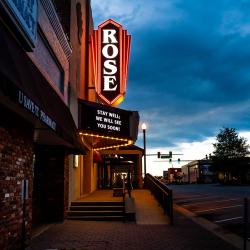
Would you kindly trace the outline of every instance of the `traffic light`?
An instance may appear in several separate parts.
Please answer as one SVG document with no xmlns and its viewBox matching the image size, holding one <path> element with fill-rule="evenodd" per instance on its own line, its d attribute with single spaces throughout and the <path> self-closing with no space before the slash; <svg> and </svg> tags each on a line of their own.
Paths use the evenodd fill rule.
<svg viewBox="0 0 250 250">
<path fill-rule="evenodd" d="M 161 153 L 159 152 L 157 152 L 157 158 L 161 158 Z"/>
<path fill-rule="evenodd" d="M 171 157 L 169 160 L 169 163 L 173 162 L 172 161 Z"/>
<path fill-rule="evenodd" d="M 172 151 L 169 151 L 169 158 L 172 158 Z"/>
<path fill-rule="evenodd" d="M 178 164 L 180 164 L 180 158 L 178 158 Z"/>
</svg>

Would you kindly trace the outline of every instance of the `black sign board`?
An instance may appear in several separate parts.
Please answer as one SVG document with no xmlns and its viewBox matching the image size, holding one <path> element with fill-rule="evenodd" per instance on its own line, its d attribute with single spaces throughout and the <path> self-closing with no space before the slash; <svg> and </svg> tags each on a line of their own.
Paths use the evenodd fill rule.
<svg viewBox="0 0 250 250">
<path fill-rule="evenodd" d="M 79 103 L 79 130 L 86 131 L 90 133 L 94 133 L 100 135 L 105 135 L 115 137 L 125 138 L 129 138 L 134 139 L 134 133 L 131 133 L 133 126 L 138 124 L 137 121 L 133 121 L 134 117 L 139 117 L 133 114 L 138 112 L 128 111 L 124 110 L 103 105 L 86 101 L 80 100 Z M 137 132 L 137 127 L 135 128 Z"/>
<path fill-rule="evenodd" d="M 0 11 L 1 15 L 5 20 L 12 32 L 17 37 L 19 41 L 27 51 L 32 51 L 35 46 L 37 35 L 38 11 L 38 0 L 0 0 Z"/>
</svg>

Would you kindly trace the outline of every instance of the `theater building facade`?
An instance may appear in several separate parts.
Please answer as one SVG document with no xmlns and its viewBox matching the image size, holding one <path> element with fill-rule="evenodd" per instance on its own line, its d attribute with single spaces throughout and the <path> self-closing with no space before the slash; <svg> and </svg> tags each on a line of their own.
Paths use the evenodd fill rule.
<svg viewBox="0 0 250 250">
<path fill-rule="evenodd" d="M 93 23 L 90 12 L 85 20 L 90 22 L 79 46 L 78 41 L 75 41 L 76 50 L 73 45 L 73 51 L 82 50 L 77 55 L 83 55 L 76 65 L 76 61 L 72 62 L 75 68 L 76 72 L 80 72 L 79 77 L 80 86 L 77 105 L 78 109 L 77 121 L 79 134 L 85 146 L 86 151 L 86 155 L 74 155 L 73 165 L 70 169 L 69 176 L 69 201 L 75 201 L 88 195 L 97 189 L 104 188 L 111 188 L 114 181 L 115 175 L 118 170 L 114 170 L 114 159 L 121 158 L 127 163 L 129 160 L 137 170 L 133 171 L 134 181 L 138 187 L 142 187 L 141 168 L 141 158 L 143 153 L 141 149 L 133 146 L 137 138 L 138 131 L 139 117 L 139 112 L 123 110 L 116 107 L 124 98 L 126 90 L 130 45 L 130 37 L 121 25 L 112 20 L 108 20 L 99 25 L 98 31 L 93 29 Z M 84 40 L 86 36 L 90 37 L 88 41 Z M 113 36 L 114 32 L 111 28 L 115 28 L 115 36 Z M 125 167 L 126 171 L 122 171 L 127 173 L 129 168 Z M 103 28 L 108 31 L 102 33 Z M 102 55 L 103 50 L 106 57 Z M 105 94 L 104 89 L 108 90 Z M 88 49 L 85 47 L 88 43 Z M 82 82 L 81 77 L 85 79 Z M 106 39 L 103 34 L 107 35 Z M 130 146 L 134 148 L 126 148 Z M 71 15 L 77 17 L 77 12 L 76 15 Z"/>
<path fill-rule="evenodd" d="M 100 188 L 111 188 L 115 172 L 133 171 L 134 181 L 141 188 L 141 161 L 142 151 L 133 145 L 137 138 L 139 118 L 138 112 L 119 109 L 115 107 L 125 96 L 130 39 L 120 25 L 112 21 L 104 22 L 102 26 L 109 30 L 115 29 L 119 37 L 114 37 L 114 31 L 109 31 L 106 38 L 102 37 L 102 32 L 93 30 L 93 22 L 89 0 L 56 0 L 52 1 L 42 0 L 29 0 L 25 1 L 3 0 L 0 4 L 0 249 L 23 249 L 28 245 L 34 228 L 46 223 L 62 221 L 67 217 L 67 212 L 70 202 L 81 198 Z M 106 62 L 101 57 L 98 39 L 104 40 L 106 47 Z M 105 72 L 106 77 L 100 78 L 100 71 Z M 102 92 L 103 86 L 109 93 Z M 102 63 L 106 67 L 101 71 Z"/>
</svg>

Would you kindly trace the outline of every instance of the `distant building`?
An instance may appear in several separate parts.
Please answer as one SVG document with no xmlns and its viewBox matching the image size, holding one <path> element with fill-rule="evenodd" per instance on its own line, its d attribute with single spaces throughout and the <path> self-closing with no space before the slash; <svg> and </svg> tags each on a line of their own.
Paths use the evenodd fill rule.
<svg viewBox="0 0 250 250">
<path fill-rule="evenodd" d="M 250 157 L 244 157 L 240 158 L 230 159 L 227 163 L 226 159 L 225 162 L 221 161 L 222 166 L 220 171 L 217 172 L 218 177 L 218 181 L 222 183 L 228 183 L 243 184 L 250 183 Z"/>
<path fill-rule="evenodd" d="M 216 174 L 210 171 L 209 168 L 211 165 L 211 160 L 196 160 L 191 162 L 190 162 L 182 167 L 182 171 L 183 175 L 182 182 L 187 183 L 212 183 L 217 181 L 217 179 Z"/>
<path fill-rule="evenodd" d="M 164 171 L 163 174 L 163 180 L 168 181 L 166 182 L 170 184 L 173 183 L 180 183 L 184 180 L 182 180 L 183 176 L 182 169 L 180 168 L 169 168 L 168 171 Z"/>
</svg>

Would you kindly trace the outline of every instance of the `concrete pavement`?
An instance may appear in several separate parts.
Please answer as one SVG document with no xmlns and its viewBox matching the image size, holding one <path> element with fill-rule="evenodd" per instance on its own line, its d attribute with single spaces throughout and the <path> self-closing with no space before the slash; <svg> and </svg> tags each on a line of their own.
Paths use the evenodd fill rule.
<svg viewBox="0 0 250 250">
<path fill-rule="evenodd" d="M 119 250 L 127 249 L 136 250 L 196 250 L 209 250 L 213 249 L 228 250 L 235 250 L 236 248 L 221 239 L 178 212 L 174 212 L 174 226 L 170 226 L 165 218 L 162 211 L 150 193 L 146 191 L 142 192 L 134 192 L 134 196 L 137 201 L 136 205 L 137 215 L 137 223 L 109 222 L 77 221 L 71 221 L 67 220 L 63 223 L 53 225 L 47 230 L 32 239 L 29 250 L 60 249 L 67 250 L 104 250 L 102 249 Z M 163 223 L 158 219 L 163 217 Z"/>
<path fill-rule="evenodd" d="M 163 210 L 159 205 L 155 199 L 153 195 L 152 196 L 149 190 L 141 189 L 137 189 L 139 190 L 134 190 L 132 193 L 132 198 L 133 196 L 135 200 L 136 214 L 136 222 L 137 224 L 154 225 L 162 224 L 163 225 L 169 225 L 170 223 L 167 216 L 164 214 Z"/>
</svg>

